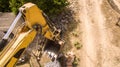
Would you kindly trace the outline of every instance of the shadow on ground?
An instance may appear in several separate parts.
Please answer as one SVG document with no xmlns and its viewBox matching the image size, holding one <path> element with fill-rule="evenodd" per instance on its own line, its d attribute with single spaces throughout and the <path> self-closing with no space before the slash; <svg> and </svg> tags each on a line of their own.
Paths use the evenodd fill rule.
<svg viewBox="0 0 120 67">
<path fill-rule="evenodd" d="M 61 13 L 56 16 L 52 18 L 51 19 L 58 28 L 62 29 L 62 32 L 61 37 L 65 40 L 65 44 L 63 48 L 63 52 L 67 52 L 68 51 L 72 48 L 72 44 L 70 40 L 70 33 L 74 31 L 77 27 L 78 22 L 75 20 L 74 15 L 74 11 L 70 10 L 72 9 L 66 8 L 65 7 L 64 11 L 61 12 Z"/>
</svg>

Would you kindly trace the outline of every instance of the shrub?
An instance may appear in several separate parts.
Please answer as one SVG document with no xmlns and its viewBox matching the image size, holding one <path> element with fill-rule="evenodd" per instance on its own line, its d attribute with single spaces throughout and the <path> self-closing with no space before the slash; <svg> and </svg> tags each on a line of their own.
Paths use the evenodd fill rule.
<svg viewBox="0 0 120 67">
<path fill-rule="evenodd" d="M 28 2 L 30 2 L 34 3 L 48 15 L 56 14 L 62 11 L 67 4 L 68 6 L 68 4 L 67 0 L 10 0 L 10 7 L 12 12 L 17 13 L 18 12 L 18 8 L 24 4 Z"/>
<path fill-rule="evenodd" d="M 76 48 L 77 50 L 78 48 L 78 50 L 82 48 L 82 46 L 79 42 L 75 42 L 74 45 Z"/>
<path fill-rule="evenodd" d="M 16 14 L 18 11 L 19 7 L 23 5 L 24 4 L 24 0 L 10 0 L 9 4 L 10 2 L 10 5 L 11 11 Z"/>
<path fill-rule="evenodd" d="M 73 63 L 72 62 L 73 67 L 77 67 L 78 63 L 77 57 L 75 56 Z"/>
<path fill-rule="evenodd" d="M 66 5 L 68 5 L 68 4 L 67 0 L 0 0 L 0 12 L 10 12 L 11 11 L 15 13 L 15 15 L 18 11 L 19 7 L 28 2 L 30 2 L 34 3 L 48 15 L 53 15 L 58 14 L 63 10 Z"/>
<path fill-rule="evenodd" d="M 9 1 L 7 0 L 0 0 L 0 12 L 9 12 L 10 10 L 9 5 Z"/>
</svg>

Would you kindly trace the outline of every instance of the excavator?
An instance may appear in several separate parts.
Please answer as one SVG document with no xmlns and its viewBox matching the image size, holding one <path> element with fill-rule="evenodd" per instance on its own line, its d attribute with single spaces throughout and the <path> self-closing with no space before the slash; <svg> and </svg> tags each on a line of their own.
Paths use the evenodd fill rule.
<svg viewBox="0 0 120 67">
<path fill-rule="evenodd" d="M 61 31 L 61 29 L 57 29 L 55 25 L 53 24 L 55 23 L 50 22 L 43 11 L 38 8 L 37 5 L 36 5 L 32 3 L 27 3 L 25 4 L 19 8 L 19 12 L 15 19 L 9 28 L 0 42 L 0 67 L 12 67 L 16 66 L 16 64 L 20 58 L 21 56 L 25 51 L 25 50 L 32 42 L 38 33 L 39 34 L 43 36 L 47 39 L 49 40 L 48 47 L 49 49 L 49 44 L 51 45 L 52 43 L 50 42 L 57 43 L 54 46 L 59 48 L 57 53 L 60 51 L 61 47 L 64 43 L 65 42 L 61 39 L 60 35 Z M 20 28 L 16 31 L 17 33 L 13 35 L 12 39 L 9 42 L 8 40 L 12 33 L 12 32 L 16 25 L 18 21 L 22 16 L 25 22 L 22 24 L 21 24 Z M 57 54 L 53 53 L 48 50 L 49 51 L 45 51 L 49 53 L 48 54 L 52 55 L 55 59 L 57 58 L 58 54 Z M 53 47 L 52 49 L 54 49 Z"/>
</svg>

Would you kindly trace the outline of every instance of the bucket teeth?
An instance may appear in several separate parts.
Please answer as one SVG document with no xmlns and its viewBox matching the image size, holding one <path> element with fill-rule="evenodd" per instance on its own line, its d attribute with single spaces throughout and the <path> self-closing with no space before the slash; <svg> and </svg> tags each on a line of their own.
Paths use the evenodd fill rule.
<svg viewBox="0 0 120 67">
<path fill-rule="evenodd" d="M 49 58 L 53 61 L 57 59 L 57 54 L 53 53 L 55 52 L 46 51 L 45 51 L 47 55 L 48 53 Z"/>
</svg>

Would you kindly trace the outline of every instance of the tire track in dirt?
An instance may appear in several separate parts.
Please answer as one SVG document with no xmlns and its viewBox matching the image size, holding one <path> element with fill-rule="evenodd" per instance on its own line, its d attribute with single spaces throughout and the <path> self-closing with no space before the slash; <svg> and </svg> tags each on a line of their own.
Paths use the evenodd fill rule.
<svg viewBox="0 0 120 67">
<path fill-rule="evenodd" d="M 108 61 L 110 58 L 105 54 L 109 54 L 106 52 L 110 50 L 108 49 L 107 51 L 107 49 L 111 43 L 110 42 L 108 34 L 108 31 L 106 30 L 105 23 L 105 19 L 101 10 L 101 6 L 102 0 L 82 0 L 78 2 L 80 3 L 78 4 L 82 4 L 81 7 L 82 5 L 82 10 L 80 12 L 80 19 L 82 22 L 83 23 L 82 28 L 84 33 L 83 34 L 83 45 L 84 43 L 83 49 L 83 53 L 82 53 L 83 55 L 82 60 L 81 67 L 111 67 L 111 66 Z"/>
<path fill-rule="evenodd" d="M 119 3 L 115 0 L 107 0 L 110 5 L 112 8 L 113 9 L 120 14 L 120 10 Z"/>
<path fill-rule="evenodd" d="M 95 15 L 91 12 L 93 12 L 93 8 L 92 10 L 90 9 L 94 7 L 91 6 L 93 6 L 92 3 L 89 3 L 91 2 L 86 0 L 85 2 L 84 0 L 79 2 L 79 3 L 83 4 L 82 7 L 83 5 L 83 9 L 79 12 L 81 13 L 80 18 L 80 19 L 83 23 L 83 24 L 82 28 L 84 32 L 83 35 L 83 45 L 84 43 L 83 50 L 83 57 L 82 61 L 81 65 L 82 63 L 81 67 L 97 67 L 99 63 L 97 60 L 98 60 L 97 55 L 97 50 L 98 48 L 95 47 L 98 46 L 100 44 L 99 41 L 100 40 L 99 37 L 97 39 L 97 35 L 98 36 L 100 36 L 99 32 L 98 28 L 99 29 L 94 19 L 94 17 L 92 17 L 92 14 Z"/>
</svg>

